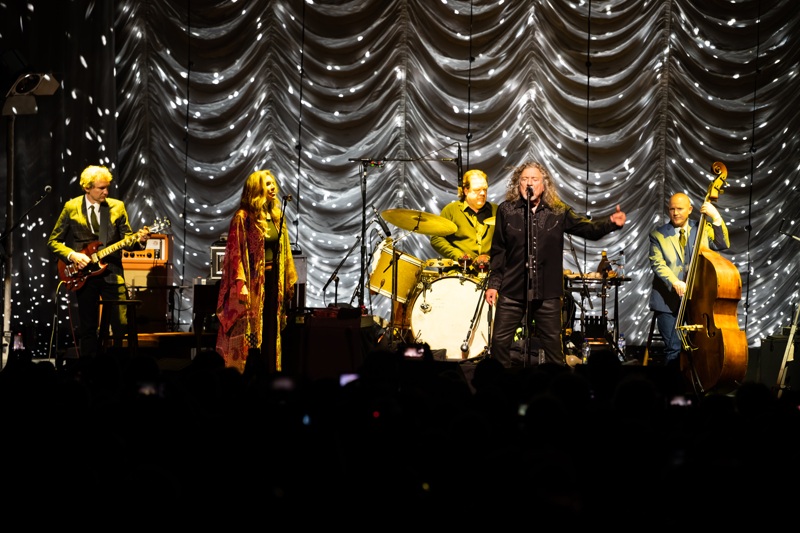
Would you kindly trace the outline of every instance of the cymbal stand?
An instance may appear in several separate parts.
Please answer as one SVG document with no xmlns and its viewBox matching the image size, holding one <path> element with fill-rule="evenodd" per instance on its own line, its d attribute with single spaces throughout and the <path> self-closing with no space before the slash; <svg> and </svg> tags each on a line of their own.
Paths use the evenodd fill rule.
<svg viewBox="0 0 800 533">
<path fill-rule="evenodd" d="M 398 327 L 395 323 L 396 319 L 397 294 L 398 264 L 399 259 L 402 252 L 398 250 L 393 245 L 392 250 L 392 259 L 389 266 L 392 268 L 392 292 L 390 314 L 390 320 L 391 328 L 390 333 L 389 346 L 392 350 L 396 348 L 396 331 Z"/>
<path fill-rule="evenodd" d="M 392 269 L 392 284 L 390 314 L 390 330 L 389 345 L 390 349 L 396 349 L 396 344 L 397 330 L 399 327 L 396 323 L 396 310 L 398 299 L 397 291 L 398 277 L 398 262 L 400 258 L 404 253 L 393 245 L 392 248 L 392 258 L 389 264 L 384 271 L 390 268 Z"/>
</svg>

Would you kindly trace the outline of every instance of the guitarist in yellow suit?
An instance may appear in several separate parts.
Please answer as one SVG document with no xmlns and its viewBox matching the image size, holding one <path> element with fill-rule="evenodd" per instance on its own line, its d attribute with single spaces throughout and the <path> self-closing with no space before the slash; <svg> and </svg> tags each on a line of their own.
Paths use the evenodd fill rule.
<svg viewBox="0 0 800 533">
<path fill-rule="evenodd" d="M 91 165 L 82 170 L 79 183 L 86 193 L 66 202 L 48 240 L 48 248 L 59 260 L 59 273 L 61 280 L 70 290 L 75 292 L 78 308 L 79 322 L 76 334 L 79 342 L 79 355 L 81 359 L 94 357 L 98 352 L 99 314 L 98 300 L 123 300 L 127 298 L 121 254 L 118 250 L 142 250 L 150 235 L 150 230 L 146 227 L 136 233 L 132 231 L 124 203 L 120 200 L 109 198 L 109 187 L 113 177 L 108 167 Z M 127 325 L 126 306 L 110 306 L 106 312 L 110 312 L 110 323 L 113 331 L 117 332 L 125 329 Z"/>
</svg>

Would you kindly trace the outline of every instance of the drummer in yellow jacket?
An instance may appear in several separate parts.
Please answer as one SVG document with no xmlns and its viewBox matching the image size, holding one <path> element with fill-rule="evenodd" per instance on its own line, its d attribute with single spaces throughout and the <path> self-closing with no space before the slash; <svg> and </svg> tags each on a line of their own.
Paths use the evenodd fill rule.
<svg viewBox="0 0 800 533">
<path fill-rule="evenodd" d="M 487 201 L 488 187 L 487 175 L 479 169 L 469 169 L 463 175 L 462 185 L 459 189 L 459 199 L 450 203 L 443 208 L 440 215 L 444 218 L 453 222 L 457 228 L 454 233 L 444 236 L 431 236 L 430 241 L 432 246 L 439 254 L 445 264 L 452 262 L 452 268 L 466 270 L 470 273 L 480 275 L 488 272 L 492 239 L 494 232 L 494 219 L 498 205 Z"/>
</svg>

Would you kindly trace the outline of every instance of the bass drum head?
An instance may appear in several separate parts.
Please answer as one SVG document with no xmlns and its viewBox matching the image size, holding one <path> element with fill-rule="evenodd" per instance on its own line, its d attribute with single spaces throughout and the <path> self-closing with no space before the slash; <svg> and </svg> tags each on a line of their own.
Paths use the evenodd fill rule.
<svg viewBox="0 0 800 533">
<path fill-rule="evenodd" d="M 483 300 L 484 294 L 478 282 L 470 278 L 459 276 L 437 278 L 415 296 L 411 309 L 411 331 L 416 342 L 427 343 L 433 351 L 445 349 L 447 360 L 463 360 L 479 356 L 489 344 L 489 322 L 488 318 L 489 306 Z M 466 338 L 468 351 L 464 352 L 460 349 Z M 480 306 L 476 324 L 472 325 L 473 317 Z"/>
</svg>

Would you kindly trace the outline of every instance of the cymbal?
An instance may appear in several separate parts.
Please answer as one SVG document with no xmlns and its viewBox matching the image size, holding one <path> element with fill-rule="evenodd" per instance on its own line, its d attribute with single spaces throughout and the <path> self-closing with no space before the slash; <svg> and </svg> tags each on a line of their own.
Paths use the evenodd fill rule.
<svg viewBox="0 0 800 533">
<path fill-rule="evenodd" d="M 483 223 L 484 225 L 488 225 L 492 226 L 495 225 L 496 221 L 496 217 L 491 217 L 486 219 L 485 219 Z"/>
<path fill-rule="evenodd" d="M 449 235 L 455 232 L 457 228 L 456 224 L 446 218 L 426 212 L 408 209 L 391 209 L 381 212 L 381 217 L 392 224 L 403 229 L 410 231 L 428 235 L 443 236 Z"/>
</svg>

